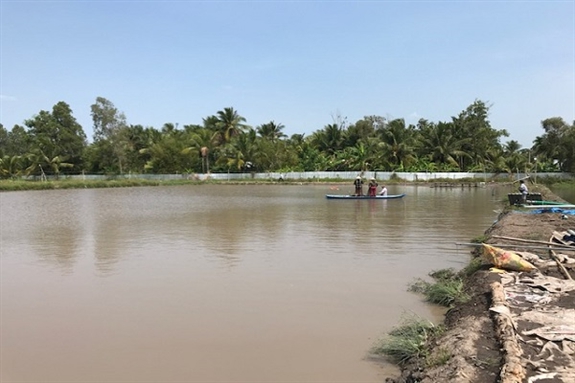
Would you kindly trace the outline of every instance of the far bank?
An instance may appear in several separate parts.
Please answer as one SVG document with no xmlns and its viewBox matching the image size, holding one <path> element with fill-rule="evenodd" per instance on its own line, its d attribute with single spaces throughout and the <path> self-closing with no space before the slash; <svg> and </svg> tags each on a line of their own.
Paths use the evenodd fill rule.
<svg viewBox="0 0 575 383">
<path fill-rule="evenodd" d="M 571 187 L 575 188 L 575 175 L 567 173 L 549 173 L 529 174 L 519 173 L 511 175 L 507 174 L 475 173 L 418 173 L 396 172 L 301 172 L 279 173 L 222 173 L 200 174 L 135 174 L 113 175 L 83 175 L 36 177 L 24 177 L 0 180 L 0 191 L 35 190 L 55 189 L 125 187 L 152 186 L 195 185 L 218 183 L 241 184 L 295 184 L 299 185 L 320 183 L 345 184 L 351 184 L 358 175 L 362 177 L 366 184 L 369 179 L 374 178 L 381 184 L 409 184 L 428 185 L 432 187 L 484 187 L 488 184 L 506 184 L 513 185 L 517 180 L 529 178 L 535 184 L 539 183 L 562 186 L 567 189 Z"/>
</svg>

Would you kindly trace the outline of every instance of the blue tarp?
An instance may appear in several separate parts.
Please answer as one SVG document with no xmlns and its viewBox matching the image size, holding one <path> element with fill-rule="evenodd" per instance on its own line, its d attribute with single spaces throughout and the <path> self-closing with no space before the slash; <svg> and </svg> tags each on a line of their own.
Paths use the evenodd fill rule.
<svg viewBox="0 0 575 383">
<path fill-rule="evenodd" d="M 558 208 L 552 207 L 546 207 L 544 208 L 531 210 L 529 213 L 532 214 L 553 213 L 561 213 L 567 215 L 575 215 L 575 209 Z"/>
</svg>

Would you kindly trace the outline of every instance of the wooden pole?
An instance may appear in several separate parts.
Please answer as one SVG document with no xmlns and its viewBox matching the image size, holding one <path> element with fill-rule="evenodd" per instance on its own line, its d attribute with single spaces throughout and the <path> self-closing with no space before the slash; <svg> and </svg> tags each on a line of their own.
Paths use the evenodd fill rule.
<svg viewBox="0 0 575 383">
<path fill-rule="evenodd" d="M 541 246 L 524 245 L 502 244 L 487 244 L 494 247 L 509 248 L 519 248 L 517 247 L 528 249 L 532 249 L 549 250 L 551 246 L 555 246 L 555 244 L 551 244 L 548 246 Z M 482 246 L 482 243 L 456 243 L 456 245 L 467 246 Z M 554 250 L 567 251 L 575 251 L 575 247 L 558 247 Z"/>
<path fill-rule="evenodd" d="M 569 273 L 563 265 L 553 250 L 549 249 L 550 257 L 554 260 L 564 277 L 569 280 L 573 280 Z"/>
<path fill-rule="evenodd" d="M 567 245 L 555 243 L 548 241 L 532 240 L 517 238 L 512 237 L 502 236 L 493 235 L 492 238 L 496 238 L 501 239 L 514 241 L 518 242 L 529 243 L 535 243 L 542 244 L 551 245 L 555 246 L 559 248 L 571 248 L 573 249 L 575 247 Z"/>
</svg>

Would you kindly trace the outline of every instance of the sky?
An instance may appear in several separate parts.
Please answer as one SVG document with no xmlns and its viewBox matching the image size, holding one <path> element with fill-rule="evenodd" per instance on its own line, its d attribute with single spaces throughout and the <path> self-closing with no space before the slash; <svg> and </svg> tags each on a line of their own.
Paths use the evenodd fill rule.
<svg viewBox="0 0 575 383">
<path fill-rule="evenodd" d="M 531 147 L 535 138 L 544 134 L 540 121 L 552 117 L 561 117 L 570 125 L 575 119 L 575 1 L 485 1 L 408 1 L 293 1 L 91 0 L 0 0 L 0 121 L 7 130 L 64 100 L 91 142 L 93 133 L 90 106 L 101 96 L 126 115 L 127 123 L 160 129 L 166 122 L 180 126 L 199 123 L 227 107 L 233 107 L 253 128 L 271 121 L 284 126 L 284 134 L 310 134 L 340 120 L 352 124 L 366 116 L 378 115 L 389 119 L 403 118 L 410 125 L 423 118 L 431 122 L 448 122 L 478 99 L 490 107 L 489 121 L 494 129 L 505 129 L 511 135 L 501 141 L 517 140 L 523 147 Z"/>
</svg>

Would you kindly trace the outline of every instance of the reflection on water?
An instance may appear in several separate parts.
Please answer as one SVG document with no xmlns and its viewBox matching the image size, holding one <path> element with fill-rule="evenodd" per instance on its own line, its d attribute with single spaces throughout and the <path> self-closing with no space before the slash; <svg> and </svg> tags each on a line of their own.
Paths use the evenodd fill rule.
<svg viewBox="0 0 575 383">
<path fill-rule="evenodd" d="M 439 189 L 411 186 L 390 186 L 389 194 L 408 193 L 404 199 L 383 201 L 327 200 L 323 195 L 335 193 L 326 186 L 257 186 L 205 185 L 170 187 L 15 192 L 0 194 L 1 219 L 2 381 L 184 381 L 188 382 L 291 381 L 356 381 L 379 382 L 397 371 L 393 366 L 367 359 L 368 351 L 378 337 L 395 326 L 406 311 L 438 320 L 442 311 L 421 301 L 420 297 L 405 291 L 409 282 L 439 268 L 464 266 L 469 258 L 468 249 L 457 249 L 456 244 L 481 235 L 496 217 L 496 203 L 505 197 L 489 189 L 461 188 Z"/>
</svg>

